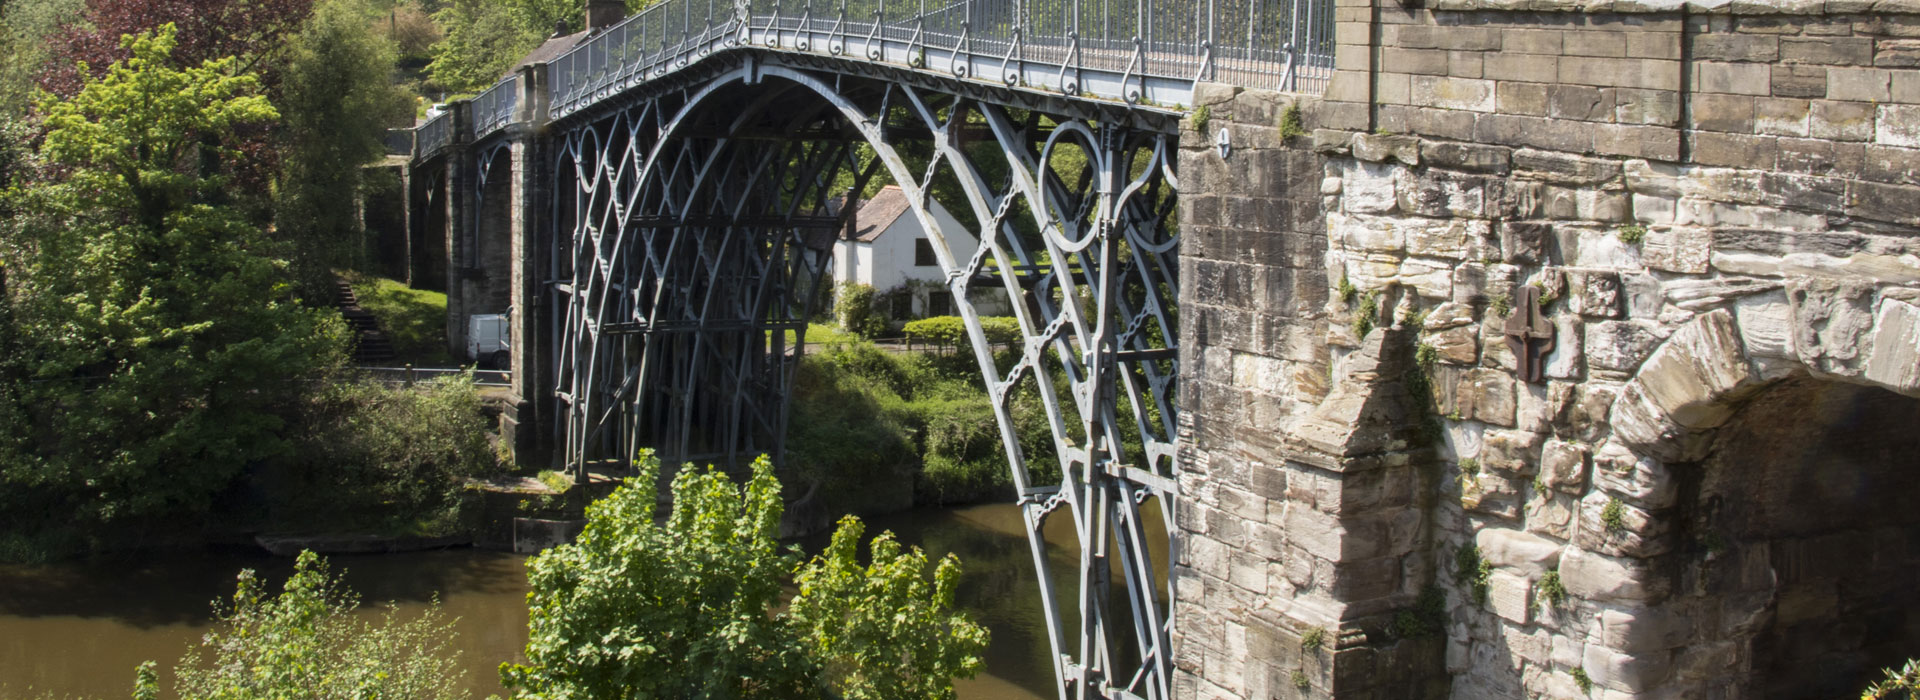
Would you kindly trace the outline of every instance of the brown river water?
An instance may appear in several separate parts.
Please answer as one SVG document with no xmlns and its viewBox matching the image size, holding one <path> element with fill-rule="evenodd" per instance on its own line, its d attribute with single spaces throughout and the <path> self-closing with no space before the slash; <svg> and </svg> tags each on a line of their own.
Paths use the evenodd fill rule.
<svg viewBox="0 0 1920 700">
<path fill-rule="evenodd" d="M 167 670 L 208 627 L 212 600 L 231 596 L 235 574 L 245 567 L 262 572 L 275 587 L 291 570 L 291 560 L 243 551 L 168 554 L 164 557 L 30 567 L 0 567 L 0 700 L 35 698 L 46 692 L 82 698 L 127 698 L 136 666 L 147 659 L 160 662 L 163 686 L 170 684 Z M 1026 700 L 1052 697 L 1048 643 L 1032 561 L 1017 507 L 1008 503 L 960 508 L 916 510 L 868 519 L 868 535 L 890 529 L 905 544 L 922 546 L 934 557 L 955 552 L 965 564 L 957 602 L 993 633 L 982 675 L 958 682 L 960 700 Z M 455 624 L 467 686 L 476 700 L 501 692 L 496 669 L 500 663 L 518 659 L 526 635 L 524 556 L 463 549 L 438 552 L 330 557 L 330 563 L 368 605 L 391 601 L 404 612 L 419 611 L 436 595 Z M 1049 556 L 1063 596 L 1071 590 L 1067 577 L 1077 559 L 1071 522 L 1059 512 L 1048 523 Z M 1166 562 L 1165 539 L 1154 528 L 1154 560 Z M 824 534 L 801 543 L 811 552 L 825 544 Z M 1158 513 L 1149 511 L 1145 521 L 1158 525 Z"/>
</svg>

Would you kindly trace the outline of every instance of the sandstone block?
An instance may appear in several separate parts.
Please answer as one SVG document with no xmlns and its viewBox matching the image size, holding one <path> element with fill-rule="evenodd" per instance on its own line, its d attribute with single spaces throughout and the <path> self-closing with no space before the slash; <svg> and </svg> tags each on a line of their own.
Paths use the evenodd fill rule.
<svg viewBox="0 0 1920 700">
<path fill-rule="evenodd" d="M 1450 77 L 1443 75 L 1416 75 L 1411 80 L 1411 103 L 1417 106 L 1484 112 L 1493 112 L 1495 107 L 1495 82 L 1490 80 Z"/>
<path fill-rule="evenodd" d="M 1642 388 L 1653 406 L 1663 411 L 1680 425 L 1696 429 L 1717 426 L 1729 416 L 1731 410 L 1723 400 L 1756 380 L 1734 328 L 1731 314 L 1724 310 L 1716 310 L 1697 317 L 1677 331 L 1642 364 L 1635 381 Z"/>
<path fill-rule="evenodd" d="M 1588 460 L 1587 449 L 1584 445 L 1557 439 L 1548 439 L 1542 449 L 1540 480 L 1548 487 L 1568 494 L 1580 494 L 1585 488 L 1588 470 Z"/>
<path fill-rule="evenodd" d="M 1593 480 L 1596 487 L 1622 499 L 1629 506 L 1628 530 L 1641 535 L 1652 534 L 1638 524 L 1631 509 L 1658 510 L 1672 505 L 1677 497 L 1677 487 L 1670 470 L 1660 460 L 1636 456 L 1620 445 L 1609 442 L 1594 459 Z M 1642 516 L 1638 520 L 1653 522 L 1651 516 Z M 1657 525 L 1663 529 L 1669 523 L 1658 520 Z"/>
<path fill-rule="evenodd" d="M 1551 379 L 1577 379 L 1584 367 L 1580 330 L 1581 320 L 1571 315 L 1560 315 L 1553 318 L 1556 331 L 1556 340 L 1554 349 L 1545 359 L 1544 374 Z"/>
<path fill-rule="evenodd" d="M 1600 318 L 1616 318 L 1620 316 L 1622 296 L 1622 287 L 1619 274 L 1610 272 L 1577 271 L 1568 273 L 1568 298 L 1570 310 L 1579 315 Z"/>
<path fill-rule="evenodd" d="M 1884 102 L 1890 100 L 1890 86 L 1891 72 L 1885 69 L 1865 68 L 1836 68 L 1829 68 L 1828 77 L 1828 98 L 1836 100 L 1842 100 L 1872 102 Z"/>
<path fill-rule="evenodd" d="M 1641 693 L 1653 690 L 1671 677 L 1673 666 L 1671 652 L 1653 652 L 1638 654 L 1630 654 L 1614 651 L 1599 645 L 1589 645 L 1583 665 L 1595 685 L 1630 693 Z"/>
<path fill-rule="evenodd" d="M 1779 57 L 1779 38 L 1774 36 L 1722 33 L 1707 33 L 1694 38 L 1693 49 L 1695 59 L 1704 61 L 1773 62 Z"/>
<path fill-rule="evenodd" d="M 1823 65 L 1873 65 L 1875 61 L 1875 49 L 1873 39 L 1864 37 L 1820 37 L 1816 38 L 1782 38 L 1780 46 L 1780 58 L 1781 62 Z"/>
<path fill-rule="evenodd" d="M 1752 133 L 1754 129 L 1754 98 L 1750 96 L 1714 94 L 1697 95 L 1693 101 L 1694 106 L 1691 115 L 1693 129 L 1739 133 Z"/>
<path fill-rule="evenodd" d="M 1665 581 L 1645 563 L 1635 560 L 1605 556 L 1576 547 L 1568 547 L 1563 552 L 1559 569 L 1563 584 L 1572 596 L 1600 603 L 1618 603 L 1653 602 L 1664 597 L 1667 591 Z"/>
<path fill-rule="evenodd" d="M 1817 100 L 1812 103 L 1810 112 L 1809 131 L 1812 138 L 1846 141 L 1870 141 L 1875 133 L 1874 125 L 1875 111 L 1871 102 L 1848 102 L 1829 100 Z"/>
<path fill-rule="evenodd" d="M 1876 141 L 1882 146 L 1920 147 L 1920 105 L 1898 105 L 1884 104 L 1879 106 L 1876 122 Z"/>
<path fill-rule="evenodd" d="M 1907 393 L 1920 390 L 1920 307 L 1895 299 L 1882 299 L 1876 317 L 1871 353 L 1866 363 L 1863 376 L 1867 379 Z"/>
<path fill-rule="evenodd" d="M 1715 93 L 1741 95 L 1768 95 L 1771 81 L 1771 69 L 1766 64 L 1714 62 L 1698 62 L 1693 65 L 1695 89 L 1703 93 Z"/>
<path fill-rule="evenodd" d="M 1547 264 L 1549 260 L 1547 246 L 1552 229 L 1548 224 L 1533 222 L 1508 222 L 1500 227 L 1503 261 L 1510 264 L 1533 266 Z"/>
<path fill-rule="evenodd" d="M 1421 296 L 1430 299 L 1452 299 L 1452 281 L 1454 264 L 1448 261 L 1422 258 L 1408 258 L 1400 264 L 1398 282 L 1413 289 Z"/>
<path fill-rule="evenodd" d="M 1427 161 L 1431 166 L 1502 175 L 1508 171 L 1512 149 L 1496 146 L 1446 142 L 1427 145 L 1424 150 Z"/>
<path fill-rule="evenodd" d="M 1754 131 L 1759 134 L 1802 137 L 1808 136 L 1810 103 L 1803 99 L 1781 98 L 1756 98 L 1754 105 Z"/>
<path fill-rule="evenodd" d="M 1827 71 L 1825 67 L 1817 66 L 1777 65 L 1772 67 L 1770 93 L 1777 98 L 1827 98 Z"/>
<path fill-rule="evenodd" d="M 1342 210 L 1349 213 L 1390 213 L 1398 206 L 1395 188 L 1395 169 L 1388 164 L 1359 161 L 1345 163 L 1341 173 L 1342 186 L 1341 205 Z"/>
<path fill-rule="evenodd" d="M 1478 369 L 1463 374 L 1455 392 L 1457 407 L 1462 419 L 1477 420 L 1495 425 L 1510 427 L 1514 424 L 1515 404 L 1513 376 L 1505 372 L 1489 369 Z"/>
<path fill-rule="evenodd" d="M 1632 372 L 1661 340 L 1645 322 L 1635 321 L 1604 321 L 1586 325 L 1584 347 L 1590 369 L 1619 373 Z"/>
<path fill-rule="evenodd" d="M 1551 493 L 1543 497 L 1537 496 L 1529 501 L 1526 507 L 1526 528 L 1528 532 L 1563 541 L 1572 539 L 1573 527 L 1577 502 L 1572 496 Z"/>
<path fill-rule="evenodd" d="M 1516 174 L 1535 179 L 1567 185 L 1586 186 L 1606 184 L 1622 177 L 1622 166 L 1618 161 L 1607 159 L 1586 157 L 1559 152 L 1523 148 L 1513 153 L 1513 164 Z"/>
<path fill-rule="evenodd" d="M 1470 326 L 1451 328 L 1431 335 L 1428 340 L 1429 344 L 1434 347 L 1441 361 L 1452 364 L 1472 366 L 1478 362 L 1478 340 L 1476 330 Z"/>
<path fill-rule="evenodd" d="M 1672 89 L 1612 89 L 1616 102 L 1615 120 L 1623 124 L 1635 124 L 1677 127 L 1681 111 L 1678 92 Z"/>
<path fill-rule="evenodd" d="M 1688 643 L 1692 630 L 1692 623 L 1685 615 L 1676 613 L 1665 607 L 1650 608 L 1607 609 L 1600 614 L 1602 644 L 1612 649 L 1633 654 L 1677 648 Z"/>
<path fill-rule="evenodd" d="M 1413 167 L 1420 163 L 1420 140 L 1414 137 L 1405 135 L 1375 134 L 1359 133 L 1352 136 L 1351 145 L 1353 156 L 1364 161 L 1381 162 L 1391 159 Z"/>
<path fill-rule="evenodd" d="M 1656 226 L 1648 231 L 1642 246 L 1642 260 L 1651 269 L 1688 274 L 1705 274 L 1708 270 L 1711 257 L 1713 237 L 1709 229 L 1689 226 Z"/>
<path fill-rule="evenodd" d="M 1536 116 L 1546 116 L 1549 110 L 1547 92 L 1547 86 L 1542 84 L 1506 81 L 1498 83 L 1495 103 L 1498 111 L 1502 114 Z"/>
<path fill-rule="evenodd" d="M 1908 104 L 1920 103 L 1920 72 L 1912 71 L 1898 71 L 1892 78 L 1891 86 L 1892 100 L 1896 102 Z"/>
<path fill-rule="evenodd" d="M 1525 476 L 1534 473 L 1537 453 L 1540 446 L 1541 434 L 1511 430 L 1487 430 L 1484 436 L 1479 460 L 1481 467 L 1512 476 Z"/>
<path fill-rule="evenodd" d="M 1538 578 L 1545 573 L 1558 567 L 1563 547 L 1561 543 L 1544 537 L 1515 530 L 1495 527 L 1485 527 L 1475 533 L 1475 542 L 1481 553 L 1482 558 L 1497 569 L 1529 580 Z"/>
<path fill-rule="evenodd" d="M 1532 585 L 1528 579 L 1513 574 L 1497 571 L 1489 576 L 1488 587 L 1488 601 L 1490 607 L 1496 615 L 1519 624 L 1526 624 L 1532 621 Z"/>
<path fill-rule="evenodd" d="M 1787 282 L 1787 294 L 1793 317 L 1795 351 L 1801 362 L 1820 372 L 1850 376 L 1858 375 L 1865 336 L 1872 329 L 1873 319 L 1870 310 L 1872 287 L 1864 282 L 1841 282 L 1828 279 L 1794 279 Z"/>
</svg>

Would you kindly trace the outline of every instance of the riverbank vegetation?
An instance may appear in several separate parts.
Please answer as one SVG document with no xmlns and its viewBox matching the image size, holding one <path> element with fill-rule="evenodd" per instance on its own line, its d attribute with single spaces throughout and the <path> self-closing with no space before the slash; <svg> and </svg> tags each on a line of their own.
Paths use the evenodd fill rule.
<svg viewBox="0 0 1920 700">
<path fill-rule="evenodd" d="M 461 675 L 451 624 L 434 604 L 418 617 L 404 618 L 390 608 L 376 616 L 361 614 L 360 600 L 313 552 L 301 552 L 292 575 L 278 595 L 269 595 L 265 583 L 251 570 L 241 571 L 232 600 L 216 608 L 216 626 L 171 669 L 173 695 L 198 700 L 277 698 L 310 700 L 452 700 L 467 696 L 456 688 Z M 135 700 L 158 700 L 163 686 L 157 663 L 149 661 L 136 671 Z"/>
<path fill-rule="evenodd" d="M 382 523 L 407 530 L 442 528 L 455 478 L 493 468 L 484 425 L 471 384 L 403 390 L 362 385 L 344 370 L 347 333 L 336 311 L 316 305 L 315 274 L 349 258 L 359 235 L 336 200 L 353 195 L 359 163 L 376 155 L 382 104 L 390 104 L 391 52 L 368 35 L 370 5 L 360 0 L 228 4 L 199 0 L 192 26 L 215 36 L 187 35 L 170 22 L 99 45 L 102 32 L 182 11 L 171 3 L 140 16 L 135 3 L 89 3 L 80 22 L 48 29 L 49 59 L 85 56 L 101 62 L 45 67 L 33 107 L 0 103 L 0 365 L 0 561 L 43 560 L 103 549 L 189 543 L 200 538 L 316 522 Z M 5 8 L 8 18 L 52 4 L 29 2 Z"/>
<path fill-rule="evenodd" d="M 817 347 L 803 359 L 794 383 L 792 415 L 805 417 L 790 422 L 787 442 L 791 460 L 805 479 L 839 500 L 828 505 L 839 512 L 871 510 L 875 484 L 914 483 L 913 501 L 932 504 L 963 503 L 1010 496 L 1011 483 L 996 419 L 975 359 L 969 354 L 898 353 L 885 351 L 865 340 L 848 340 Z M 1037 396 L 1014 398 L 1015 432 L 1031 466 L 1044 472 L 1055 463 L 1052 435 Z"/>
<path fill-rule="evenodd" d="M 648 452 L 635 461 L 639 475 L 588 508 L 589 524 L 577 543 L 552 549 L 530 561 L 530 621 L 525 663 L 502 666 L 503 681 L 521 698 L 768 698 L 833 697 L 857 700 L 952 698 L 952 680 L 979 672 L 987 631 L 953 609 L 959 562 L 949 555 L 927 576 L 929 561 L 919 548 L 903 549 L 886 533 L 871 541 L 869 563 L 862 567 L 857 557 L 863 527 L 856 518 L 843 519 L 826 552 L 802 565 L 795 550 L 776 541 L 784 505 L 769 460 L 756 460 L 748 483 L 737 485 L 719 470 L 681 469 L 672 482 L 671 509 L 662 523 L 656 520 L 658 461 Z M 798 588 L 790 598 L 781 589 L 790 581 Z"/>
</svg>

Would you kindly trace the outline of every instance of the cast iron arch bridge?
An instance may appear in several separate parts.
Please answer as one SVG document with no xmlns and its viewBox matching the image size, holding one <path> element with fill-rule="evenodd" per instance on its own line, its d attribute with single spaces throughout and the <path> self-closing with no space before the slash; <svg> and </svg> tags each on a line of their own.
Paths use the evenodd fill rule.
<svg viewBox="0 0 1920 700">
<path fill-rule="evenodd" d="M 1174 532 L 1179 259 L 1176 221 L 1178 124 L 1201 81 L 1307 93 L 1322 89 L 1332 69 L 1332 5 L 1324 0 L 912 0 L 669 0 L 594 35 L 556 60 L 526 69 L 416 129 L 411 179 L 415 202 L 445 201 L 446 216 L 414 217 L 447 233 L 443 269 L 428 267 L 423 276 L 446 275 L 455 327 L 472 307 L 512 307 L 516 392 L 552 431 L 549 439 L 570 470 L 625 462 L 637 448 L 654 447 L 669 461 L 736 463 L 762 453 L 783 455 L 791 388 L 809 317 L 827 301 L 832 243 L 858 213 L 839 204 L 884 181 L 900 186 L 929 239 L 988 388 L 1038 570 L 1060 698 L 1172 698 L 1170 593 L 1146 517 Z M 1078 542 L 1078 567 L 1058 591 L 1041 528 L 1054 517 L 1070 517 Z M 1012 353 L 994 353 L 981 327 L 983 305 L 1012 314 L 1022 336 Z M 1052 444 L 1023 444 L 1014 421 L 1043 415 Z M 961 229 L 943 227 L 938 209 L 950 210 Z"/>
</svg>

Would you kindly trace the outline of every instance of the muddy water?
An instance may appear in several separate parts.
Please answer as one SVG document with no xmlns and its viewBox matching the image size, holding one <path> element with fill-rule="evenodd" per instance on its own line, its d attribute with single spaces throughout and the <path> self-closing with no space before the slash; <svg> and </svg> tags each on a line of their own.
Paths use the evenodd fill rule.
<svg viewBox="0 0 1920 700">
<path fill-rule="evenodd" d="M 44 692 L 92 698 L 126 697 L 138 663 L 154 659 L 167 669 L 208 629 L 212 600 L 231 595 L 235 573 L 244 568 L 257 569 L 276 586 L 290 571 L 291 561 L 243 552 L 179 555 L 143 560 L 0 568 L 0 698 L 34 697 Z M 1029 547 L 1017 508 L 1007 503 L 956 509 L 914 511 L 869 519 L 869 534 L 891 529 L 902 542 L 922 546 L 936 557 L 952 552 L 965 562 L 958 602 L 993 632 L 983 675 L 960 683 L 961 700 L 1025 700 L 1052 696 L 1047 635 Z M 467 687 L 477 699 L 500 691 L 496 669 L 501 662 L 517 659 L 526 636 L 524 557 L 469 550 L 396 555 L 338 556 L 330 559 L 366 602 L 393 601 L 404 612 L 418 612 L 437 594 L 447 615 L 454 616 Z M 1068 578 L 1076 558 L 1071 521 L 1057 516 L 1048 523 L 1049 554 L 1063 595 L 1071 590 Z M 1155 560 L 1165 562 L 1164 537 L 1156 537 Z M 803 543 L 812 551 L 825 542 L 823 537 Z"/>
</svg>

